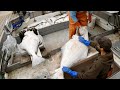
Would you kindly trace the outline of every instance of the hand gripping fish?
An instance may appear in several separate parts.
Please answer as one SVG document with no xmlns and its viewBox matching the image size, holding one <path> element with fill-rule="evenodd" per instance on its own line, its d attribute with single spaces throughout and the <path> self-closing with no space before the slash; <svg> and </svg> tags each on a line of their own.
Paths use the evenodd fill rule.
<svg viewBox="0 0 120 90">
<path fill-rule="evenodd" d="M 69 67 L 71 67 L 75 64 L 81 60 L 85 60 L 83 59 L 87 58 L 88 51 L 88 47 L 86 46 L 78 40 L 78 36 L 79 37 L 76 32 L 76 35 L 73 36 L 72 39 L 69 40 L 62 48 L 62 57 L 61 61 L 60 68 L 59 68 L 55 70 L 55 74 L 53 76 L 54 79 L 64 79 L 62 68 L 64 66 L 71 68 Z M 87 27 L 83 26 L 85 27 L 81 27 L 79 30 L 81 36 L 82 35 L 87 41 L 88 39 L 88 32 Z M 78 32 L 77 29 L 76 31 Z"/>
</svg>

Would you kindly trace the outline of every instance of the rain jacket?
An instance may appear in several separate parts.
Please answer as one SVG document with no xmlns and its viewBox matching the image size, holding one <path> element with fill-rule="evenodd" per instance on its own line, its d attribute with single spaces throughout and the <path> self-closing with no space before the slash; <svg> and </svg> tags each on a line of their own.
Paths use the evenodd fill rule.
<svg viewBox="0 0 120 90">
<path fill-rule="evenodd" d="M 88 20 L 87 11 L 70 11 L 68 12 L 69 20 L 69 38 L 70 40 L 75 33 L 76 31 L 77 26 L 78 27 L 83 26 L 87 26 L 88 22 Z M 91 11 L 90 13 L 92 13 Z"/>
<path fill-rule="evenodd" d="M 92 66 L 85 72 L 84 73 L 80 72 L 79 71 L 78 78 L 83 79 L 106 79 L 109 71 L 111 70 L 111 66 L 113 63 L 114 62 L 113 58 L 113 54 L 114 53 L 110 52 L 105 55 L 99 55 L 97 59 L 96 57 L 96 59 Z M 97 51 L 97 48 L 95 44 L 92 44 L 93 42 L 91 44 L 92 47 L 96 48 Z"/>
</svg>

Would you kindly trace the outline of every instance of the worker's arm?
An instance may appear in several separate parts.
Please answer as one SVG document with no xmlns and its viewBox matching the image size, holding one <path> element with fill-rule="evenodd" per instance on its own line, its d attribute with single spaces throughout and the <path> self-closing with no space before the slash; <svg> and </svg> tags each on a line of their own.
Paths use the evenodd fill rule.
<svg viewBox="0 0 120 90">
<path fill-rule="evenodd" d="M 81 36 L 79 36 L 79 40 L 80 42 L 85 44 L 86 46 L 90 46 L 91 42 L 87 40 L 86 40 Z"/>
<path fill-rule="evenodd" d="M 67 67 L 63 67 L 62 70 L 62 71 L 67 73 L 71 76 L 75 78 L 77 77 L 81 79 L 96 79 L 100 72 L 102 68 L 102 66 L 100 60 L 95 62 L 94 63 L 89 69 L 89 70 L 84 73 L 74 71 Z"/>
<path fill-rule="evenodd" d="M 98 42 L 85 40 L 82 36 L 79 36 L 79 40 L 80 42 L 85 44 L 87 46 L 91 46 L 97 50 L 99 52 L 100 49 L 99 44 L 96 43 Z"/>
<path fill-rule="evenodd" d="M 85 40 L 82 36 L 79 36 L 79 41 L 83 43 L 87 46 L 91 46 L 97 50 L 98 50 L 99 47 L 97 43 L 94 41 Z"/>
<path fill-rule="evenodd" d="M 83 73 L 79 72 L 78 74 L 78 78 L 83 79 L 96 79 L 100 72 L 102 68 L 102 66 L 100 60 L 98 60 L 95 62 L 94 63 L 90 68 L 89 70 Z"/>
<path fill-rule="evenodd" d="M 70 11 L 70 16 L 74 22 L 75 26 L 80 27 L 80 24 L 76 16 L 77 11 Z"/>
<path fill-rule="evenodd" d="M 70 16 L 74 22 L 74 23 L 78 22 L 78 20 L 76 16 L 77 11 L 70 11 Z"/>
<path fill-rule="evenodd" d="M 71 76 L 75 78 L 78 77 L 78 72 L 74 71 L 73 71 L 69 68 L 65 66 L 63 66 L 62 71 L 67 73 Z"/>
</svg>

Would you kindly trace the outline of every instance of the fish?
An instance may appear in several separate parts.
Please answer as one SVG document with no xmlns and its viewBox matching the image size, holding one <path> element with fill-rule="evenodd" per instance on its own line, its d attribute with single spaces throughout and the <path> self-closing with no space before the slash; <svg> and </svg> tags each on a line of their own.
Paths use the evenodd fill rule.
<svg viewBox="0 0 120 90">
<path fill-rule="evenodd" d="M 75 35 L 73 35 L 72 39 L 71 39 L 61 48 L 62 54 L 61 63 L 59 68 L 55 70 L 55 72 L 53 76 L 53 79 L 64 79 L 63 71 L 62 70 L 63 66 L 69 67 L 69 68 L 76 64 L 76 63 L 85 59 L 86 57 L 87 59 L 88 51 L 88 47 L 79 41 L 78 36 L 79 38 L 79 34 L 77 34 L 77 32 L 79 32 L 81 36 L 83 36 L 87 41 L 88 39 L 88 30 L 86 26 L 82 27 L 79 29 L 79 31 L 76 30 L 76 33 Z"/>
<path fill-rule="evenodd" d="M 6 51 L 5 60 L 5 61 L 9 60 L 8 65 L 10 65 L 11 64 L 13 59 L 13 55 L 15 55 L 16 50 L 17 46 L 17 42 L 15 38 L 16 37 L 14 37 L 11 35 L 7 35 L 7 39 L 3 42 L 2 51 L 2 52 Z M 11 59 L 10 60 L 8 59 L 11 55 Z"/>
<path fill-rule="evenodd" d="M 32 63 L 32 67 L 34 67 L 39 64 L 43 62 L 44 60 L 45 62 L 45 58 L 43 58 L 39 49 L 40 44 L 41 46 L 42 41 L 39 39 L 43 37 L 40 37 L 40 35 L 37 35 L 33 32 L 35 31 L 26 31 L 24 34 L 24 36 L 21 43 L 18 45 L 20 49 L 27 51 L 28 54 L 30 55 Z"/>
</svg>

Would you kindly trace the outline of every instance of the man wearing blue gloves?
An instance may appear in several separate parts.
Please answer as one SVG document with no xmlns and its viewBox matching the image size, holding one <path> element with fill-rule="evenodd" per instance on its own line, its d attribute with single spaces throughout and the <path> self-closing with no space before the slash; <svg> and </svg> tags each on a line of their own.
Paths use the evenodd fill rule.
<svg viewBox="0 0 120 90">
<path fill-rule="evenodd" d="M 111 40 L 105 37 L 96 37 L 94 41 L 89 41 L 85 40 L 81 35 L 79 38 L 79 41 L 86 45 L 86 46 L 90 46 L 94 47 L 98 52 L 99 50 L 99 55 L 97 59 L 96 57 L 96 59 L 92 66 L 90 67 L 89 68 L 86 72 L 82 73 L 83 72 L 78 72 L 74 71 L 69 68 L 64 66 L 63 69 L 62 67 L 63 72 L 67 73 L 74 78 L 85 79 L 106 79 L 108 77 L 109 71 L 110 73 L 112 69 L 111 66 L 112 65 L 114 61 L 113 58 L 113 54 L 111 50 L 112 45 Z"/>
</svg>

